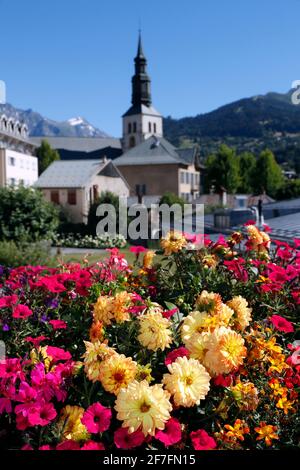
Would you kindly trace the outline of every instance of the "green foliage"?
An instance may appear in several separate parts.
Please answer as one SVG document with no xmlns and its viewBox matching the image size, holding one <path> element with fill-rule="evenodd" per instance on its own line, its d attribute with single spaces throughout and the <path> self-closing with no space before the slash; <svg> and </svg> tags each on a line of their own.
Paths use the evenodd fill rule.
<svg viewBox="0 0 300 470">
<path fill-rule="evenodd" d="M 119 204 L 119 197 L 115 194 L 109 191 L 104 191 L 106 192 L 102 192 L 98 199 L 91 205 L 88 216 L 87 230 L 88 234 L 95 236 L 96 232 L 96 228 L 98 223 L 101 219 L 101 217 L 96 216 L 97 207 L 101 204 L 111 204 L 115 207 L 117 224 L 118 226 L 118 222 L 119 216 L 118 218 Z"/>
<path fill-rule="evenodd" d="M 168 191 L 163 194 L 163 195 L 160 199 L 159 204 L 165 204 L 169 206 L 171 206 L 174 204 L 178 204 L 182 207 L 183 207 L 186 201 L 182 198 L 178 196 L 174 193 Z"/>
<path fill-rule="evenodd" d="M 248 152 L 243 152 L 239 157 L 240 184 L 239 188 L 239 192 L 246 193 L 251 193 L 255 184 L 254 174 L 256 165 L 256 158 L 252 153 Z"/>
<path fill-rule="evenodd" d="M 207 186 L 215 185 L 217 190 L 220 190 L 221 187 L 224 187 L 228 193 L 235 193 L 240 185 L 239 166 L 239 162 L 234 150 L 225 145 L 221 144 L 217 153 L 208 157 L 206 161 L 207 174 L 206 183 Z"/>
<path fill-rule="evenodd" d="M 54 149 L 52 149 L 52 148 L 47 140 L 43 139 L 39 148 L 37 149 L 36 154 L 38 158 L 39 166 L 39 174 L 40 174 L 53 162 L 60 159 L 59 153 Z"/>
<path fill-rule="evenodd" d="M 17 244 L 13 241 L 0 241 L 0 265 L 11 267 L 15 267 L 27 265 L 44 265 L 51 264 L 52 261 L 49 255 L 50 249 L 50 243 L 43 242 L 31 243 L 25 243 Z"/>
<path fill-rule="evenodd" d="M 58 214 L 57 210 L 53 204 L 46 201 L 40 191 L 32 188 L 26 188 L 21 186 L 17 188 L 8 187 L 0 188 L 0 240 L 12 240 L 18 242 L 28 242 L 37 241 L 45 239 L 51 239 L 58 225 Z"/>
<path fill-rule="evenodd" d="M 278 190 L 282 187 L 284 180 L 281 169 L 277 163 L 275 159 L 274 154 L 268 149 L 261 152 L 257 160 L 255 169 L 254 174 L 254 179 L 256 187 L 256 193 L 262 193 L 264 190 L 269 196 L 275 197 Z"/>
<path fill-rule="evenodd" d="M 292 179 L 294 180 L 289 180 L 285 181 L 283 186 L 277 191 L 276 198 L 280 200 L 295 198 L 300 196 L 300 179 Z"/>
</svg>

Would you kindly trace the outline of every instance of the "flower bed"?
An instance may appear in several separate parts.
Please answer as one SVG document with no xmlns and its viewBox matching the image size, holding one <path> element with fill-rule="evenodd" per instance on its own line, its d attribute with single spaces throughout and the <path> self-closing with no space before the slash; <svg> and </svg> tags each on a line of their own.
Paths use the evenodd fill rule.
<svg viewBox="0 0 300 470">
<path fill-rule="evenodd" d="M 243 235 L 238 233 L 214 243 L 205 237 L 203 249 L 192 250 L 192 238 L 176 233 L 169 234 L 161 243 L 165 256 L 158 264 L 154 252 L 135 249 L 136 261 L 131 267 L 117 249 L 110 250 L 106 260 L 91 266 L 75 264 L 62 265 L 55 268 L 27 266 L 10 270 L 2 269 L 0 306 L 2 338 L 6 346 L 6 359 L 0 363 L 0 413 L 2 444 L 4 448 L 75 450 L 128 449 L 136 448 L 151 449 L 251 449 L 284 448 L 298 445 L 297 430 L 299 426 L 298 395 L 300 380 L 300 346 L 297 338 L 300 298 L 299 278 L 300 268 L 300 243 L 296 240 L 293 247 L 279 241 L 271 252 L 268 234 L 248 225 L 246 239 L 246 253 L 240 254 L 239 248 Z"/>
<path fill-rule="evenodd" d="M 118 235 L 113 236 L 107 235 L 100 235 L 96 236 L 75 234 L 70 233 L 66 235 L 60 235 L 58 234 L 54 236 L 52 241 L 54 246 L 60 247 L 81 248 L 97 248 L 101 249 L 106 248 L 122 248 L 126 246 L 126 241 L 123 235 Z"/>
</svg>

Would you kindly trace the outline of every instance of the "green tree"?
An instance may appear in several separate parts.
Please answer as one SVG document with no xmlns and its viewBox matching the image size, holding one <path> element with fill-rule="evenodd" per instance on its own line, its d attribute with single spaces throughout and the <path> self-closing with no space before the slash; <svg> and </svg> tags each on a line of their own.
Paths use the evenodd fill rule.
<svg viewBox="0 0 300 470">
<path fill-rule="evenodd" d="M 36 189 L 21 186 L 17 188 L 8 187 L 0 188 L 0 240 L 16 241 L 16 243 L 27 242 L 33 242 L 46 239 L 50 240 L 58 225 L 58 210 L 53 204 L 45 200 L 41 191 Z"/>
<path fill-rule="evenodd" d="M 179 204 L 182 208 L 186 202 L 184 199 L 176 195 L 175 193 L 167 191 L 167 192 L 164 193 L 160 199 L 159 204 L 165 204 L 169 206 L 171 206 L 174 204 Z"/>
<path fill-rule="evenodd" d="M 99 197 L 94 202 L 90 207 L 88 216 L 88 220 L 87 227 L 88 233 L 94 236 L 96 235 L 96 228 L 98 223 L 102 218 L 96 215 L 97 207 L 101 204 L 111 204 L 115 207 L 116 213 L 116 217 L 117 227 L 118 229 L 119 216 L 118 218 L 119 208 L 119 197 L 115 194 L 109 191 L 106 191 L 101 193 Z"/>
<path fill-rule="evenodd" d="M 284 182 L 284 178 L 280 167 L 277 163 L 274 155 L 271 150 L 267 149 L 261 152 L 256 162 L 256 165 L 254 173 L 255 189 L 258 194 L 264 191 L 270 196 L 275 197 L 277 192 L 282 186 Z"/>
<path fill-rule="evenodd" d="M 234 150 L 230 148 L 226 145 L 222 144 L 219 148 L 217 153 L 208 157 L 206 161 L 207 176 L 206 179 L 206 191 L 212 185 L 214 185 L 218 191 L 222 187 L 226 189 L 228 193 L 235 193 L 238 188 L 240 183 L 239 168 L 239 161 L 236 155 Z"/>
<path fill-rule="evenodd" d="M 252 193 L 255 186 L 254 181 L 254 174 L 256 166 L 256 159 L 254 155 L 250 152 L 244 152 L 240 154 L 239 159 L 240 184 L 238 190 L 243 193 Z"/>
<path fill-rule="evenodd" d="M 39 168 L 39 174 L 41 174 L 52 162 L 60 159 L 59 152 L 58 154 L 57 150 L 53 149 L 52 148 L 47 140 L 43 139 L 40 146 L 36 151 L 36 154 L 38 158 Z"/>
</svg>

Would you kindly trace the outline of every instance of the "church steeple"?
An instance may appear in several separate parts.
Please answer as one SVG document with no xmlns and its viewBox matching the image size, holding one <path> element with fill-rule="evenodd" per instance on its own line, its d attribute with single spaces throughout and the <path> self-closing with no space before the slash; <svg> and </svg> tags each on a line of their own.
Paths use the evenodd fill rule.
<svg viewBox="0 0 300 470">
<path fill-rule="evenodd" d="M 135 67 L 135 73 L 132 79 L 132 105 L 122 117 L 123 121 L 123 130 L 122 147 L 124 152 L 133 147 L 143 142 L 147 139 L 152 136 L 159 138 L 163 136 L 163 122 L 161 114 L 152 106 L 150 87 L 150 78 L 147 73 L 147 61 L 143 50 L 141 32 L 139 32 L 137 53 L 134 59 Z"/>
<path fill-rule="evenodd" d="M 151 105 L 151 95 L 150 86 L 151 82 L 150 78 L 147 73 L 147 61 L 144 55 L 143 50 L 142 43 L 141 32 L 139 32 L 138 47 L 137 54 L 134 60 L 135 64 L 135 74 L 132 78 L 132 102 L 133 106 L 138 106 L 142 104 L 149 106 Z"/>
</svg>

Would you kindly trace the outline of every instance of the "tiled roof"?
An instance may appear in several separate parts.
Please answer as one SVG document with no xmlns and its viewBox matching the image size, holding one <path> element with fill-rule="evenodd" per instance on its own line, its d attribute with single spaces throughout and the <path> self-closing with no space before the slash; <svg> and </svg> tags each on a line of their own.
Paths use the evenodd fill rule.
<svg viewBox="0 0 300 470">
<path fill-rule="evenodd" d="M 188 165 L 188 162 L 179 156 L 175 147 L 164 138 L 159 138 L 152 136 L 145 141 L 129 150 L 120 157 L 115 159 L 113 163 L 117 166 L 136 165 L 165 164 L 177 164 Z"/>
<path fill-rule="evenodd" d="M 111 161 L 101 162 L 93 160 L 88 160 L 64 161 L 60 160 L 58 161 L 54 161 L 40 176 L 35 185 L 36 187 L 45 188 L 83 188 L 90 180 L 93 176 L 101 172 L 105 167 L 107 165 L 113 163 Z"/>
</svg>

